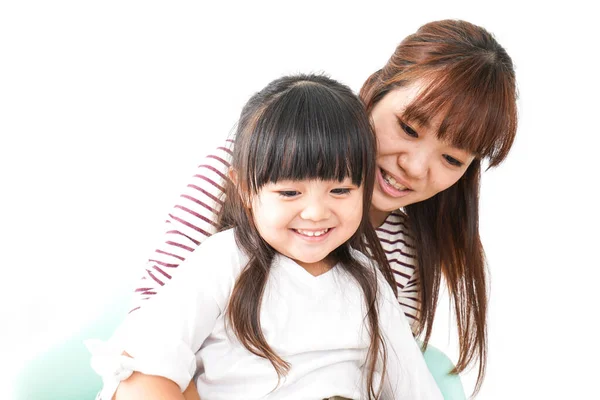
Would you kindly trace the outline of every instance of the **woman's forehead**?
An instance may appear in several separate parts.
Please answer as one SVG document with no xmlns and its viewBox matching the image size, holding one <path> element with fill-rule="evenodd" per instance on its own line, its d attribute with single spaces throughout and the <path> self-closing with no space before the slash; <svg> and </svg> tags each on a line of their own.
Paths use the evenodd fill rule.
<svg viewBox="0 0 600 400">
<path fill-rule="evenodd" d="M 409 105 L 411 105 L 414 101 L 417 98 L 424 88 L 423 82 L 418 81 L 409 84 L 397 87 L 391 90 L 382 100 L 388 103 L 389 106 L 397 113 L 403 113 Z"/>
<path fill-rule="evenodd" d="M 430 108 L 420 97 L 424 91 L 428 90 L 428 84 L 424 81 L 417 81 L 392 89 L 382 100 L 385 112 L 390 112 L 417 131 L 420 134 L 426 134 L 434 138 L 444 145 L 452 147 L 470 154 L 476 154 L 465 142 L 464 136 L 447 125 L 448 123 L 448 107 L 435 107 L 437 112 L 427 112 Z"/>
</svg>

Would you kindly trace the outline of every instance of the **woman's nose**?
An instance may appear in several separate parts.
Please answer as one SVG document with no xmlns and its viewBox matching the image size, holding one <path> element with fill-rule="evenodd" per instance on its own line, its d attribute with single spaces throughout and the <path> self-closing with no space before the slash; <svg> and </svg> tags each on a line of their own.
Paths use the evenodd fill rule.
<svg viewBox="0 0 600 400">
<path fill-rule="evenodd" d="M 430 159 L 429 155 L 424 151 L 417 151 L 413 152 L 409 152 L 403 153 L 398 156 L 398 164 L 402 170 L 406 173 L 407 177 L 414 179 L 422 179 L 426 177 L 428 173 L 429 169 Z"/>
</svg>

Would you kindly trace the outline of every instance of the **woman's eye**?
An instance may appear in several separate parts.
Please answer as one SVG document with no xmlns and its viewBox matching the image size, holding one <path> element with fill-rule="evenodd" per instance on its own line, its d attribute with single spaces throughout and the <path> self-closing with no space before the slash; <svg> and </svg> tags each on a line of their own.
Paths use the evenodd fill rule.
<svg viewBox="0 0 600 400">
<path fill-rule="evenodd" d="M 460 167 L 464 164 L 462 162 L 448 155 L 445 155 L 443 156 L 449 164 L 455 166 Z"/>
<path fill-rule="evenodd" d="M 286 191 L 280 191 L 278 192 L 280 196 L 285 197 L 294 197 L 298 195 L 300 193 L 297 191 L 288 190 Z"/>
<path fill-rule="evenodd" d="M 350 193 L 350 189 L 348 188 L 338 188 L 331 190 L 331 193 L 337 195 L 342 195 Z"/>
<path fill-rule="evenodd" d="M 418 133 L 412 128 L 403 122 L 402 120 L 398 119 L 398 122 L 403 131 L 409 136 L 414 138 L 418 138 Z"/>
</svg>

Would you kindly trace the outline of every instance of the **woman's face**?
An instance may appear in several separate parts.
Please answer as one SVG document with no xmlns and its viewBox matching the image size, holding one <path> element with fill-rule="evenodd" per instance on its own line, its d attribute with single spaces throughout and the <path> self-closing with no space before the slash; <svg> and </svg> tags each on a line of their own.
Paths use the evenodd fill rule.
<svg viewBox="0 0 600 400">
<path fill-rule="evenodd" d="M 420 125 L 414 121 L 408 121 L 403 118 L 404 111 L 418 94 L 421 87 L 417 82 L 394 90 L 385 95 L 372 109 L 371 115 L 378 141 L 377 168 L 372 205 L 373 211 L 386 214 L 401 207 L 425 200 L 450 187 L 463 175 L 474 158 L 473 154 L 438 139 L 436 134 L 441 118 L 432 118 L 428 125 Z"/>
</svg>

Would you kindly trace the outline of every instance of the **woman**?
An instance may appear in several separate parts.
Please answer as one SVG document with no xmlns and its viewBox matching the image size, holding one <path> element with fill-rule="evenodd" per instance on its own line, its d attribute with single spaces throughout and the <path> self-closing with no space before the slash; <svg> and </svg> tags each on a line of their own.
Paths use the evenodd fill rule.
<svg viewBox="0 0 600 400">
<path fill-rule="evenodd" d="M 472 363 L 478 363 L 478 377 L 475 393 L 479 390 L 485 372 L 487 341 L 486 325 L 487 303 L 485 261 L 478 229 L 478 195 L 482 162 L 487 159 L 489 167 L 497 166 L 505 159 L 513 143 L 517 127 L 516 84 L 512 60 L 487 30 L 464 21 L 446 20 L 428 23 L 400 43 L 384 67 L 370 76 L 360 91 L 360 95 L 371 117 L 378 141 L 377 172 L 370 217 L 393 270 L 398 288 L 400 305 L 412 324 L 413 330 L 426 346 L 432 331 L 441 277 L 445 278 L 456 313 L 460 352 L 455 372 L 461 372 Z M 180 263 L 205 239 L 216 231 L 218 213 L 222 204 L 223 186 L 229 166 L 230 149 L 225 146 L 208 156 L 169 215 L 164 242 L 151 257 L 137 290 L 133 313 L 169 281 Z"/>
</svg>

